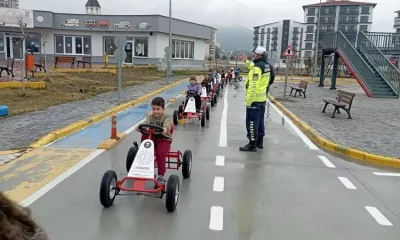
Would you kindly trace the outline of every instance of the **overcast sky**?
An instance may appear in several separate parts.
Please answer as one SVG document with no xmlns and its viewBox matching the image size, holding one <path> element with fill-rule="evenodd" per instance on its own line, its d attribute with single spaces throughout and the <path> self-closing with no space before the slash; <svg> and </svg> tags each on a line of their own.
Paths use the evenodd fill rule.
<svg viewBox="0 0 400 240">
<path fill-rule="evenodd" d="M 304 13 L 301 6 L 320 2 L 316 0 L 213 0 L 172 0 L 172 17 L 216 27 L 225 27 L 244 26 L 250 28 L 260 25 L 284 19 L 291 19 L 302 22 L 304 21 Z M 103 14 L 121 14 L 125 15 L 132 14 L 159 14 L 168 16 L 168 8 L 169 4 L 168 0 L 98 0 L 101 6 Z M 84 13 L 86 0 L 20 0 L 20 9 L 49 10 L 55 12 Z M 400 10 L 400 0 L 377 0 L 373 1 L 365 0 L 363 1 L 378 3 L 374 11 L 372 31 L 389 32 L 394 32 L 393 28 L 395 15 L 393 11 Z"/>
</svg>

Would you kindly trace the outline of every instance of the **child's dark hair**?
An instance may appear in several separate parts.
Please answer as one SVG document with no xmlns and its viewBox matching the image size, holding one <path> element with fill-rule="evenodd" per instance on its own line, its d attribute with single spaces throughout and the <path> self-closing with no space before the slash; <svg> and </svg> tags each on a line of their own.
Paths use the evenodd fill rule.
<svg viewBox="0 0 400 240">
<path fill-rule="evenodd" d="M 163 108 L 165 108 L 165 100 L 161 97 L 157 97 L 153 99 L 151 103 L 152 106 L 159 106 Z"/>
</svg>

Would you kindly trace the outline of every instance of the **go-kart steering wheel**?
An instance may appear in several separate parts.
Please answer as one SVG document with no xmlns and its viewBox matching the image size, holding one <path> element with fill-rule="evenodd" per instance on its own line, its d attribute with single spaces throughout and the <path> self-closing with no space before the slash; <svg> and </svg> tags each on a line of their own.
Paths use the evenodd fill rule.
<svg viewBox="0 0 400 240">
<path fill-rule="evenodd" d="M 159 125 L 151 124 L 139 124 L 138 128 L 141 133 L 147 134 L 147 131 L 145 130 L 149 129 L 153 130 L 156 133 L 162 133 L 164 131 L 163 127 L 157 126 Z"/>
<path fill-rule="evenodd" d="M 198 95 L 198 92 L 194 90 L 189 90 L 185 93 L 187 93 L 187 95 L 192 95 L 190 96 L 194 95 Z"/>
</svg>

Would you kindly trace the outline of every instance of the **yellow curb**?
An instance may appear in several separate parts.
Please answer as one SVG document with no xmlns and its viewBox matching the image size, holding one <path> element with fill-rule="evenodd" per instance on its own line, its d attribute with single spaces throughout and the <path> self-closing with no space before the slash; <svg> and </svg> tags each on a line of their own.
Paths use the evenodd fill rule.
<svg viewBox="0 0 400 240">
<path fill-rule="evenodd" d="M 91 72 L 98 73 L 112 73 L 116 74 L 117 73 L 117 69 L 111 68 L 104 69 L 100 68 L 94 68 L 90 69 L 90 68 L 85 69 L 81 68 L 76 68 L 70 69 L 66 68 L 64 69 L 52 69 L 52 71 L 59 73 L 87 73 Z"/>
<path fill-rule="evenodd" d="M 124 139 L 126 138 L 127 134 L 123 133 L 117 133 L 118 139 L 107 139 L 107 140 L 103 142 L 98 145 L 98 149 L 105 149 L 107 150 L 111 149 L 120 142 Z"/>
<path fill-rule="evenodd" d="M 174 98 L 172 98 L 168 100 L 169 103 L 173 103 L 177 100 Z"/>
<path fill-rule="evenodd" d="M 181 91 L 180 94 L 185 94 L 185 91 Z"/>
<path fill-rule="evenodd" d="M 76 122 L 54 131 L 47 134 L 31 144 L 29 148 L 39 148 L 59 139 L 69 135 L 82 129 L 93 124 L 112 116 L 113 115 L 124 110 L 139 104 L 152 97 L 161 93 L 182 83 L 188 80 L 188 78 L 184 79 L 164 87 L 143 96 L 137 99 L 127 102 L 101 113 L 95 115 L 87 119 Z"/>
<path fill-rule="evenodd" d="M 335 143 L 321 136 L 316 130 L 311 127 L 290 111 L 279 102 L 272 97 L 270 97 L 272 103 L 276 106 L 288 117 L 293 121 L 295 125 L 299 127 L 314 143 L 325 149 L 336 153 L 345 156 L 361 161 L 378 165 L 387 167 L 396 168 L 400 168 L 400 159 L 393 157 L 378 155 L 380 154 L 369 153 L 361 150 L 348 147 Z"/>
<path fill-rule="evenodd" d="M 46 82 L 25 82 L 25 88 L 38 89 L 45 89 L 46 87 Z M 22 82 L 0 82 L 0 89 L 11 88 L 22 88 Z"/>
</svg>

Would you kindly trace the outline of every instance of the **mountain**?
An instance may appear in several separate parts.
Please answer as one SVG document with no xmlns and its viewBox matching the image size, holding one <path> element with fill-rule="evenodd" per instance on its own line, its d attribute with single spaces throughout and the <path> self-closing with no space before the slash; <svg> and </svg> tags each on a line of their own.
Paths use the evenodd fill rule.
<svg viewBox="0 0 400 240">
<path fill-rule="evenodd" d="M 253 48 L 253 31 L 250 29 L 243 27 L 220 27 L 222 28 L 217 28 L 217 42 L 220 43 L 220 48 L 222 49 L 226 49 L 238 51 L 246 51 L 246 52 Z"/>
</svg>

